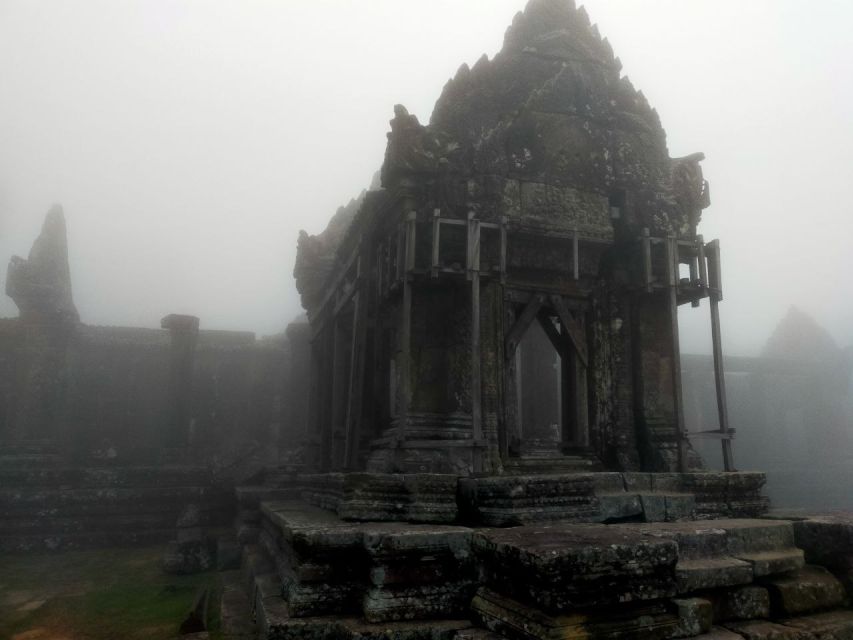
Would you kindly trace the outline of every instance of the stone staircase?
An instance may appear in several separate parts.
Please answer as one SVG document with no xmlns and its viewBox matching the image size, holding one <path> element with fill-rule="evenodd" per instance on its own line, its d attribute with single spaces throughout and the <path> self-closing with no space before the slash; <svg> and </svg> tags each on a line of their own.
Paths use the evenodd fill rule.
<svg viewBox="0 0 853 640">
<path fill-rule="evenodd" d="M 500 527 L 462 524 L 350 521 L 332 510 L 310 505 L 289 495 L 286 499 L 259 500 L 256 533 L 243 548 L 242 580 L 257 626 L 252 637 L 324 640 L 364 639 L 413 640 L 531 640 L 543 638 L 607 638 L 804 639 L 808 640 L 853 638 L 853 612 L 848 610 L 847 578 L 838 568 L 853 564 L 853 521 L 819 523 L 755 518 L 725 518 L 654 522 L 615 521 L 611 523 L 542 521 L 524 526 Z M 685 485 L 703 486 L 701 478 L 654 479 L 614 493 L 622 503 L 625 495 L 667 494 L 682 500 Z M 838 565 L 827 568 L 808 563 L 821 555 L 821 540 L 832 540 Z M 692 494 L 691 518 L 702 517 L 708 497 Z M 755 502 L 736 492 L 728 494 L 729 506 Z M 609 478 L 596 478 L 599 499 L 607 494 Z"/>
</svg>

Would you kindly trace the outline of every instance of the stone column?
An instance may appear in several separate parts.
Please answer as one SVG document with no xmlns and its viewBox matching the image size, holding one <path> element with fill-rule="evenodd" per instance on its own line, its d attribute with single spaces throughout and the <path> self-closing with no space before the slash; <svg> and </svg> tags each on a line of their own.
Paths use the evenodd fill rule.
<svg viewBox="0 0 853 640">
<path fill-rule="evenodd" d="M 172 314 L 162 318 L 161 327 L 169 330 L 171 339 L 170 366 L 166 424 L 167 429 L 165 441 L 171 447 L 181 449 L 191 445 L 192 398 L 192 386 L 195 352 L 199 330 L 199 319 L 193 316 Z"/>
</svg>

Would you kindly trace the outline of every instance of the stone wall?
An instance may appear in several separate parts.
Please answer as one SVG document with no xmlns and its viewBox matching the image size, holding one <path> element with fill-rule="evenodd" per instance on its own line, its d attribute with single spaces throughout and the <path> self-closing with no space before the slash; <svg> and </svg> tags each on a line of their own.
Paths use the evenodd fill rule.
<svg viewBox="0 0 853 640">
<path fill-rule="evenodd" d="M 101 461 L 122 464 L 141 464 L 159 461 L 166 450 L 176 447 L 170 424 L 170 404 L 174 399 L 170 366 L 173 348 L 168 330 L 116 327 L 97 327 L 79 324 L 72 331 L 63 354 L 56 360 L 62 365 L 51 382 L 57 405 L 49 424 L 36 425 L 21 409 L 35 382 L 26 376 L 34 347 L 28 337 L 29 327 L 18 319 L 0 320 L 0 442 L 9 444 L 19 440 L 50 440 L 75 462 Z M 225 465 L 235 462 L 237 457 L 261 451 L 270 463 L 277 459 L 280 449 L 294 445 L 290 441 L 279 442 L 279 428 L 289 411 L 305 411 L 283 397 L 287 390 L 282 382 L 289 366 L 285 336 L 257 340 L 252 332 L 200 331 L 193 355 L 188 391 L 190 411 L 186 441 L 176 444 L 187 448 L 195 462 L 207 461 Z"/>
<path fill-rule="evenodd" d="M 737 433 L 733 444 L 736 467 L 741 470 L 762 469 L 768 476 L 767 491 L 775 507 L 815 509 L 847 509 L 853 483 L 853 390 L 850 385 L 850 363 L 843 359 L 817 361 L 789 360 L 768 357 L 748 358 L 728 357 L 725 361 L 729 422 Z M 713 365 L 710 356 L 684 355 L 683 360 L 685 415 L 688 429 L 692 432 L 713 430 L 718 426 L 716 401 L 714 396 Z M 721 448 L 718 440 L 694 440 L 695 445 L 710 468 L 721 468 Z"/>
</svg>

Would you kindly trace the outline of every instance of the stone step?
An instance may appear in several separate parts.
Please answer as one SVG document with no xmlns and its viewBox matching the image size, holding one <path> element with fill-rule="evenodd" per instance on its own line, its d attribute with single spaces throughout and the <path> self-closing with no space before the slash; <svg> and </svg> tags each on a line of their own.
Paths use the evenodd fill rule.
<svg viewBox="0 0 853 640">
<path fill-rule="evenodd" d="M 845 589 L 839 580 L 823 567 L 808 566 L 793 573 L 767 580 L 764 583 L 770 594 L 773 612 L 776 617 L 797 616 L 836 608 L 842 605 L 846 597 Z"/>
<path fill-rule="evenodd" d="M 646 535 L 671 539 L 677 543 L 679 560 L 676 569 L 679 593 L 684 594 L 697 590 L 736 586 L 751 583 L 755 578 L 783 573 L 801 568 L 804 563 L 802 551 L 794 547 L 793 528 L 791 522 L 748 519 L 723 519 L 725 520 L 619 526 L 634 526 Z"/>
<path fill-rule="evenodd" d="M 625 601 L 635 602 L 671 597 L 676 593 L 675 567 L 678 556 L 678 545 L 670 538 L 645 534 L 639 527 L 607 525 L 561 524 L 475 531 L 472 547 L 482 573 L 481 580 L 492 590 L 554 614 L 586 607 L 609 606 Z"/>
<path fill-rule="evenodd" d="M 285 600 L 270 598 L 256 598 L 254 606 L 259 640 L 279 640 L 283 638 L 308 638 L 344 640 L 455 640 L 459 635 L 471 630 L 471 621 L 466 618 L 450 620 L 419 620 L 404 622 L 386 622 L 374 624 L 355 617 L 312 617 L 292 618 Z"/>
<path fill-rule="evenodd" d="M 718 558 L 704 558 L 689 560 L 679 560 L 676 566 L 677 589 L 679 594 L 686 594 L 702 590 L 750 584 L 753 580 L 753 572 L 750 563 L 730 557 L 722 557 Z"/>
<path fill-rule="evenodd" d="M 492 632 L 514 640 L 540 640 L 544 639 L 577 640 L 592 638 L 603 639 L 661 640 L 665 638 L 677 637 L 679 618 L 666 603 L 660 601 L 646 604 L 630 604 L 607 610 L 577 611 L 554 614 L 546 612 L 535 606 L 502 595 L 484 587 L 479 589 L 471 605 L 474 620 Z"/>
<path fill-rule="evenodd" d="M 783 620 L 782 625 L 810 634 L 806 637 L 822 640 L 841 640 L 853 637 L 853 610 L 838 610 L 834 611 L 821 613 Z"/>
<path fill-rule="evenodd" d="M 792 548 L 773 551 L 765 551 L 741 553 L 737 554 L 738 558 L 748 562 L 752 565 L 754 577 L 759 577 L 777 575 L 795 571 L 803 567 L 805 563 L 803 550 Z"/>
</svg>

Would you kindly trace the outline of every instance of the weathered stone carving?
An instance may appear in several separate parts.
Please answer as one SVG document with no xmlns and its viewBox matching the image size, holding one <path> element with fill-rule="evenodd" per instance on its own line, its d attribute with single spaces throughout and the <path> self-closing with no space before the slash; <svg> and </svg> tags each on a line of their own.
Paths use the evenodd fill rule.
<svg viewBox="0 0 853 640">
<path fill-rule="evenodd" d="M 9 264 L 5 291 L 15 302 L 24 321 L 43 323 L 75 323 L 79 321 L 79 316 L 73 301 L 68 257 L 66 225 L 62 207 L 56 204 L 47 214 L 40 235 L 35 242 L 26 260 L 14 255 Z"/>
</svg>

